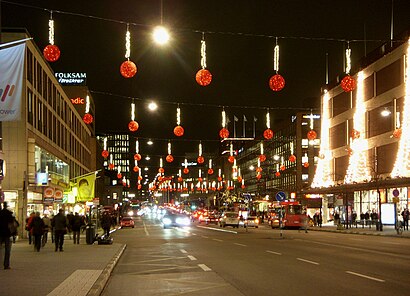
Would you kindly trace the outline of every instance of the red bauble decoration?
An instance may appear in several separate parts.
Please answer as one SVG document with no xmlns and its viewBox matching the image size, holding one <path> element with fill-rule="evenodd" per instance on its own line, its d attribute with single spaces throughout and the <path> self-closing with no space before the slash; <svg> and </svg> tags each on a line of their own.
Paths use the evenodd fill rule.
<svg viewBox="0 0 410 296">
<path fill-rule="evenodd" d="M 286 169 L 285 165 L 281 165 L 280 167 L 280 171 L 284 171 Z"/>
<path fill-rule="evenodd" d="M 117 176 L 118 179 L 121 179 L 122 178 L 122 174 L 120 173 L 118 173 Z"/>
<path fill-rule="evenodd" d="M 164 174 L 164 168 L 160 167 L 158 170 L 158 172 L 162 174 L 163 172 Z"/>
<path fill-rule="evenodd" d="M 279 91 L 283 89 L 285 85 L 285 80 L 281 75 L 277 74 L 276 74 L 270 78 L 269 83 L 270 88 L 274 91 Z"/>
<path fill-rule="evenodd" d="M 244 189 L 245 189 L 245 185 L 241 185 L 241 188 Z"/>
<path fill-rule="evenodd" d="M 277 171 L 276 173 L 275 171 L 275 176 L 278 177 L 281 175 L 279 171 Z"/>
<path fill-rule="evenodd" d="M 183 178 L 182 177 L 178 177 L 178 182 L 182 182 L 183 180 Z"/>
<path fill-rule="evenodd" d="M 163 177 L 161 176 L 160 177 L 159 175 L 158 180 L 160 183 L 163 179 Z"/>
<path fill-rule="evenodd" d="M 93 116 L 91 114 L 87 113 L 83 116 L 83 121 L 87 124 L 91 124 L 93 121 Z"/>
<path fill-rule="evenodd" d="M 354 78 L 352 78 L 349 74 L 342 79 L 341 84 L 342 89 L 346 92 L 350 92 L 354 90 L 356 87 L 356 82 Z"/>
<path fill-rule="evenodd" d="M 256 172 L 260 173 L 261 171 L 262 173 L 262 168 L 261 167 L 257 167 L 256 170 Z"/>
<path fill-rule="evenodd" d="M 107 158 L 109 156 L 109 152 L 107 150 L 103 150 L 101 154 L 104 158 Z"/>
<path fill-rule="evenodd" d="M 219 136 L 222 138 L 227 138 L 229 135 L 229 130 L 225 128 L 222 128 L 219 132 Z"/>
<path fill-rule="evenodd" d="M 166 161 L 170 163 L 173 162 L 174 158 L 171 154 L 170 154 L 166 156 Z"/>
<path fill-rule="evenodd" d="M 189 169 L 188 168 L 184 168 L 183 172 L 184 174 L 188 174 L 189 173 Z"/>
<path fill-rule="evenodd" d="M 274 132 L 270 129 L 269 128 L 265 130 L 263 134 L 264 138 L 268 140 L 272 139 L 274 134 Z"/>
<path fill-rule="evenodd" d="M 43 54 L 46 60 L 50 62 L 54 62 L 58 60 L 60 56 L 60 49 L 55 45 L 48 45 L 44 48 L 43 53 Z"/>
<path fill-rule="evenodd" d="M 257 174 L 256 177 L 258 180 L 261 179 L 261 174 Z"/>
<path fill-rule="evenodd" d="M 139 126 L 138 122 L 137 122 L 133 120 L 131 121 L 130 121 L 128 125 L 128 129 L 132 132 L 134 132 L 138 130 Z"/>
<path fill-rule="evenodd" d="M 310 140 L 315 140 L 317 138 L 317 134 L 314 130 L 310 130 L 307 134 L 307 138 Z"/>
<path fill-rule="evenodd" d="M 140 161 L 142 157 L 141 156 L 139 153 L 135 153 L 137 154 L 134 154 L 134 160 Z"/>
<path fill-rule="evenodd" d="M 211 168 L 208 169 L 208 174 L 211 175 L 214 173 L 214 170 Z"/>
<path fill-rule="evenodd" d="M 243 179 L 241 178 L 243 177 L 239 176 L 238 175 L 237 180 L 240 184 L 241 183 Z"/>
<path fill-rule="evenodd" d="M 128 78 L 132 78 L 137 72 L 137 68 L 134 62 L 127 60 L 122 63 L 120 67 L 120 72 L 123 77 Z"/>
<path fill-rule="evenodd" d="M 197 161 L 199 164 L 203 164 L 204 162 L 205 161 L 203 156 L 198 156 Z"/>
<path fill-rule="evenodd" d="M 303 165 L 306 169 L 307 168 L 309 167 L 309 163 L 308 162 L 304 162 Z"/>
<path fill-rule="evenodd" d="M 183 127 L 178 125 L 178 127 L 177 125 L 174 129 L 174 134 L 179 137 L 182 136 L 183 136 L 184 132 L 184 128 Z"/>
<path fill-rule="evenodd" d="M 137 188 L 139 191 L 142 187 L 142 185 L 140 184 L 138 184 Z"/>
<path fill-rule="evenodd" d="M 220 182 L 222 181 L 222 177 L 218 176 L 217 180 Z"/>
<path fill-rule="evenodd" d="M 115 166 L 114 165 L 113 163 L 110 163 L 108 167 L 110 170 L 113 170 Z"/>
<path fill-rule="evenodd" d="M 235 157 L 231 155 L 231 156 L 228 157 L 228 162 L 233 163 L 234 163 Z"/>
<path fill-rule="evenodd" d="M 351 137 L 354 139 L 356 139 L 360 137 L 360 132 L 358 130 L 354 129 L 353 129 L 351 133 Z"/>
<path fill-rule="evenodd" d="M 198 84 L 202 86 L 206 86 L 210 84 L 212 80 L 212 75 L 209 70 L 205 69 L 200 69 L 196 74 L 196 80 Z"/>
<path fill-rule="evenodd" d="M 139 167 L 138 166 L 134 166 L 133 170 L 134 172 L 138 172 L 139 171 Z"/>
<path fill-rule="evenodd" d="M 393 133 L 393 137 L 398 139 L 401 138 L 402 133 L 402 129 L 400 128 L 396 129 L 395 129 Z"/>
<path fill-rule="evenodd" d="M 138 180 L 142 181 L 141 180 L 143 179 L 142 176 L 138 176 Z"/>
<path fill-rule="evenodd" d="M 262 162 L 266 161 L 266 156 L 264 154 L 260 154 L 262 155 L 259 155 L 259 159 L 261 163 Z"/>
<path fill-rule="evenodd" d="M 296 156 L 292 154 L 292 155 L 289 156 L 289 161 L 291 162 L 295 162 L 296 160 Z"/>
<path fill-rule="evenodd" d="M 203 180 L 202 176 L 201 178 L 200 176 L 198 179 L 199 182 L 202 182 Z"/>
</svg>

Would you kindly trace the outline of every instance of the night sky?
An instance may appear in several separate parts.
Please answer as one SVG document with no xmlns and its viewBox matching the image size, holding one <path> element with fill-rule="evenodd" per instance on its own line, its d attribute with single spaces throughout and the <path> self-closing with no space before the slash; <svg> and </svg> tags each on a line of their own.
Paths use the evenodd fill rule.
<svg viewBox="0 0 410 296">
<path fill-rule="evenodd" d="M 182 141 L 175 142 L 173 155 L 182 155 L 190 149 L 190 142 L 197 151 L 198 142 L 202 140 L 204 153 L 214 151 L 219 139 L 218 133 L 221 126 L 221 113 L 223 105 L 232 122 L 234 114 L 240 119 L 236 126 L 237 136 L 242 136 L 243 114 L 248 118 L 246 136 L 252 136 L 252 121 L 254 116 L 259 119 L 256 124 L 259 139 L 265 127 L 266 108 L 270 108 L 273 131 L 277 122 L 290 119 L 290 115 L 299 111 L 319 111 L 321 87 L 326 84 L 326 52 L 329 60 L 329 81 L 333 80 L 344 71 L 343 59 L 347 41 L 351 40 L 353 70 L 358 60 L 390 38 L 391 0 L 298 1 L 290 0 L 207 0 L 163 0 L 163 24 L 171 30 L 172 38 L 167 46 L 160 47 L 151 41 L 152 28 L 161 22 L 161 0 L 110 1 L 106 0 L 66 1 L 17 0 L 1 2 L 1 17 L 2 27 L 25 27 L 41 50 L 48 44 L 48 30 L 49 10 L 54 10 L 53 17 L 55 21 L 55 43 L 61 50 L 61 58 L 50 66 L 57 72 L 86 72 L 96 106 L 96 133 L 115 132 L 128 132 L 127 125 L 130 120 L 130 110 L 131 98 L 136 98 L 136 119 L 141 127 L 136 133 L 139 137 L 157 139 L 160 148 L 166 156 L 168 139 L 176 140 L 172 131 L 176 124 L 176 106 L 180 104 L 185 134 Z M 410 0 L 394 0 L 394 35 L 399 35 L 410 28 Z M 131 59 L 138 67 L 138 74 L 132 79 L 124 79 L 119 72 L 119 67 L 124 59 L 126 22 L 130 22 L 131 42 Z M 199 86 L 195 80 L 195 74 L 200 68 L 200 43 L 204 31 L 207 48 L 207 67 L 213 75 L 212 83 L 206 87 Z M 275 74 L 273 67 L 273 50 L 276 38 L 280 47 L 279 73 L 286 79 L 286 87 L 281 92 L 274 92 L 269 88 L 268 79 Z M 149 114 L 145 106 L 152 98 L 159 104 L 159 110 Z M 233 130 L 231 122 L 229 129 L 232 136 Z"/>
</svg>

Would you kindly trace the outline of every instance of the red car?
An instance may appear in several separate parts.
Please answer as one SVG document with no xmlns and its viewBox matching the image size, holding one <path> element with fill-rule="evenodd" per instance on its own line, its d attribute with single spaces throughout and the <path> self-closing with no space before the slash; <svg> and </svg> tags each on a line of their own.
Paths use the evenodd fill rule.
<svg viewBox="0 0 410 296">
<path fill-rule="evenodd" d="M 124 217 L 123 219 L 122 217 L 120 224 L 121 228 L 126 227 L 130 227 L 134 228 L 135 224 L 134 225 L 134 220 L 130 217 Z"/>
</svg>

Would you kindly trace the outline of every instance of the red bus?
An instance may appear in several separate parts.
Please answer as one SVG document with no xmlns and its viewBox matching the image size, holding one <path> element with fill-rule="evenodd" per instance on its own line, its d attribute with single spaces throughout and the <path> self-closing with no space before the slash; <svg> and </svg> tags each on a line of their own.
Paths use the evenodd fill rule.
<svg viewBox="0 0 410 296">
<path fill-rule="evenodd" d="M 285 201 L 272 206 L 270 210 L 269 217 L 269 222 L 272 228 L 304 228 L 306 227 L 305 223 L 307 222 L 307 216 L 304 207 L 298 202 Z M 280 216 L 282 212 L 282 217 Z"/>
</svg>

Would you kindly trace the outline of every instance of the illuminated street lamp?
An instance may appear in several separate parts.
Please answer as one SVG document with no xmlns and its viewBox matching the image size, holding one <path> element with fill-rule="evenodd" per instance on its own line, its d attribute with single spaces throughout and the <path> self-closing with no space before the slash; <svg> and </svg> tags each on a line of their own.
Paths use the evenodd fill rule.
<svg viewBox="0 0 410 296">
<path fill-rule="evenodd" d="M 166 44 L 169 41 L 170 37 L 168 32 L 166 28 L 162 26 L 156 26 L 158 27 L 154 28 L 153 35 L 154 40 L 157 44 L 162 45 Z"/>
</svg>

